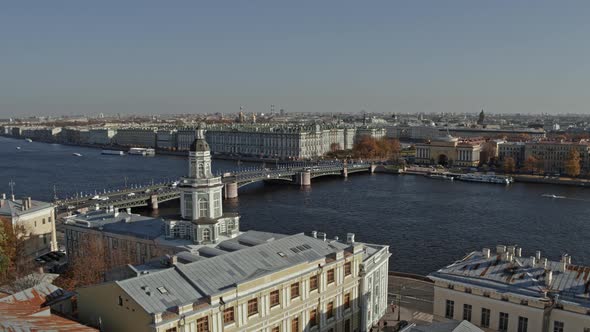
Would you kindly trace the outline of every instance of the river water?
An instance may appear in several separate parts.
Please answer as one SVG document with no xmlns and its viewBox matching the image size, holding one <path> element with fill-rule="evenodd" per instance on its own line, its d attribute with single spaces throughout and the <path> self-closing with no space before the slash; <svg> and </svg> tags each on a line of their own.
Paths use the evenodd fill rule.
<svg viewBox="0 0 590 332">
<path fill-rule="evenodd" d="M 311 188 L 302 188 L 295 186 L 259 183 L 240 188 L 238 200 L 224 201 L 224 210 L 240 212 L 243 230 L 252 229 L 290 234 L 315 230 L 326 232 L 329 238 L 337 236 L 345 240 L 347 232 L 355 233 L 357 241 L 390 245 L 391 254 L 390 270 L 427 274 L 460 258 L 470 251 L 499 244 L 517 244 L 523 247 L 523 254 L 533 255 L 535 250 L 543 250 L 543 255 L 555 259 L 565 252 L 572 254 L 574 263 L 590 264 L 590 248 L 587 241 L 590 231 L 590 189 L 550 185 L 516 183 L 510 186 L 435 180 L 417 176 L 361 173 L 352 175 L 347 180 L 338 177 L 313 179 Z M 31 196 L 36 199 L 52 200 L 55 185 L 58 198 L 77 192 L 92 192 L 96 189 L 123 187 L 127 177 L 127 185 L 176 178 L 186 173 L 187 163 L 184 157 L 167 156 L 145 157 L 100 155 L 101 150 L 0 138 L 0 192 L 10 193 L 9 181 L 13 180 L 16 197 Z M 246 164 L 238 166 L 233 162 L 215 160 L 214 171 L 254 166 Z M 169 203 L 159 210 L 161 216 L 173 212 L 179 203 Z M 542 194 L 554 194 L 567 197 L 563 199 L 543 198 Z M 71 153 L 81 153 L 83 157 L 75 157 Z"/>
</svg>

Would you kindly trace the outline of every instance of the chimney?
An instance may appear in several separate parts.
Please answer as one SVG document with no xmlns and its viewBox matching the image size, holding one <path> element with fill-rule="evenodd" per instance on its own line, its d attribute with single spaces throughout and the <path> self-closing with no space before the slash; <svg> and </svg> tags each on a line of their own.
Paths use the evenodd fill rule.
<svg viewBox="0 0 590 332">
<path fill-rule="evenodd" d="M 27 199 L 25 198 L 22 199 L 21 207 L 22 211 L 28 210 L 27 209 Z"/>
<path fill-rule="evenodd" d="M 321 234 L 323 242 L 324 240 L 325 242 L 327 238 L 327 234 L 323 232 Z"/>
<path fill-rule="evenodd" d="M 497 245 L 496 248 L 496 253 L 499 254 L 503 254 L 506 250 L 506 246 L 502 245 Z"/>
<path fill-rule="evenodd" d="M 31 197 L 27 197 L 27 209 L 30 209 L 32 206 L 32 202 Z"/>
<path fill-rule="evenodd" d="M 521 256 L 522 258 L 522 249 L 523 248 L 519 247 L 515 249 L 517 250 L 516 251 L 515 256 L 520 258 Z"/>
<path fill-rule="evenodd" d="M 483 248 L 482 251 L 484 258 L 489 259 L 490 257 L 491 250 L 488 248 Z"/>
<path fill-rule="evenodd" d="M 355 242 L 355 234 L 353 233 L 347 233 L 347 243 L 350 244 L 351 244 Z"/>
<path fill-rule="evenodd" d="M 531 267 L 536 267 L 537 261 L 536 257 L 534 256 L 532 256 L 531 259 Z"/>
<path fill-rule="evenodd" d="M 537 250 L 535 254 L 536 259 L 539 261 L 541 258 L 541 251 Z"/>
<path fill-rule="evenodd" d="M 567 268 L 567 260 L 566 260 L 559 262 L 559 271 L 561 272 L 565 272 Z"/>
<path fill-rule="evenodd" d="M 339 239 L 338 235 L 337 237 L 336 235 L 334 238 L 334 241 L 338 241 Z"/>
<path fill-rule="evenodd" d="M 177 265 L 178 263 L 178 257 L 176 255 L 172 255 L 168 257 L 169 259 L 169 266 Z"/>
<path fill-rule="evenodd" d="M 317 238 L 317 231 L 313 231 L 312 230 L 311 235 L 313 238 Z"/>
<path fill-rule="evenodd" d="M 545 279 L 546 285 L 548 288 L 550 287 L 552 282 L 553 274 L 552 270 L 547 270 L 545 275 Z"/>
<path fill-rule="evenodd" d="M 545 270 L 546 269 L 548 265 L 548 261 L 547 258 L 543 258 L 541 261 L 542 266 Z"/>
</svg>

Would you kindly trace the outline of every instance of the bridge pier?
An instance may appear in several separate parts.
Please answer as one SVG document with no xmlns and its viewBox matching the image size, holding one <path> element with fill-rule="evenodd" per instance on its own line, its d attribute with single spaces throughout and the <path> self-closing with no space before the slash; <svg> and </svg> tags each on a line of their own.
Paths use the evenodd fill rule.
<svg viewBox="0 0 590 332">
<path fill-rule="evenodd" d="M 225 197 L 226 199 L 230 199 L 237 198 L 238 196 L 238 183 L 236 182 L 225 183 Z"/>
<path fill-rule="evenodd" d="M 309 171 L 303 171 L 305 172 L 301 172 L 297 173 L 297 184 L 299 184 L 301 186 L 310 186 L 311 184 L 311 172 Z"/>
<path fill-rule="evenodd" d="M 158 210 L 159 206 L 158 205 L 158 196 L 156 195 L 151 195 L 150 198 L 150 205 L 152 210 Z"/>
<path fill-rule="evenodd" d="M 348 171 L 347 167 L 344 167 L 342 171 L 341 172 L 342 177 L 347 178 L 348 176 Z"/>
<path fill-rule="evenodd" d="M 376 167 L 376 166 L 375 164 L 371 164 L 369 170 L 372 175 L 375 171 Z"/>
</svg>

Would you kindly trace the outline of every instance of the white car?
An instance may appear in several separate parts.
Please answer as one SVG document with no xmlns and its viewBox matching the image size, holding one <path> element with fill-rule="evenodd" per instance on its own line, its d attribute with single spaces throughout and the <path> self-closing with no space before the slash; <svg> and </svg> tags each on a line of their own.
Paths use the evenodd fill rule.
<svg viewBox="0 0 590 332">
<path fill-rule="evenodd" d="M 132 193 L 127 194 L 128 197 L 132 197 L 136 195 L 136 194 L 132 192 Z"/>
<path fill-rule="evenodd" d="M 111 198 L 105 196 L 105 197 L 98 198 L 101 200 L 103 201 L 107 201 Z"/>
<path fill-rule="evenodd" d="M 91 199 L 94 200 L 99 200 L 102 198 L 98 195 L 93 196 Z"/>
</svg>

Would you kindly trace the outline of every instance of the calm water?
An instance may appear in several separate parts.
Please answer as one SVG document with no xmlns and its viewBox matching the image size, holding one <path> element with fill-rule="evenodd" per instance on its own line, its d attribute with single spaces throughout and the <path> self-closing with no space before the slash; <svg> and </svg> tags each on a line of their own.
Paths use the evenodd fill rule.
<svg viewBox="0 0 590 332">
<path fill-rule="evenodd" d="M 310 189 L 301 189 L 295 186 L 254 184 L 240 189 L 240 197 L 234 201 L 225 201 L 225 210 L 239 212 L 242 217 L 242 228 L 287 233 L 308 232 L 313 230 L 324 231 L 331 237 L 345 238 L 347 232 L 356 233 L 357 241 L 388 244 L 393 255 L 390 268 L 401 271 L 426 274 L 461 257 L 469 251 L 483 247 L 494 247 L 499 243 L 520 245 L 524 247 L 524 254 L 531 255 L 539 248 L 545 255 L 557 259 L 562 252 L 572 253 L 574 262 L 590 265 L 590 249 L 586 241 L 590 232 L 590 190 L 581 188 L 517 183 L 508 187 L 498 185 L 442 181 L 413 176 L 396 176 L 384 174 L 356 174 L 346 180 L 339 178 L 314 179 Z M 0 192 L 9 192 L 8 182 L 13 178 L 17 196 L 29 195 L 41 199 L 50 199 L 53 195 L 53 184 L 57 186 L 58 194 L 124 185 L 124 176 L 128 177 L 128 183 L 144 183 L 156 179 L 177 177 L 186 173 L 186 160 L 181 157 L 157 156 L 152 158 L 105 156 L 100 155 L 100 150 L 36 143 L 0 138 Z M 233 162 L 215 161 L 214 168 L 227 169 L 237 167 Z M 564 195 L 567 199 L 551 199 L 540 197 L 545 193 Z M 163 216 L 175 208 L 173 204 L 160 210 Z M 83 153 L 83 157 L 72 157 L 73 152 Z"/>
</svg>

